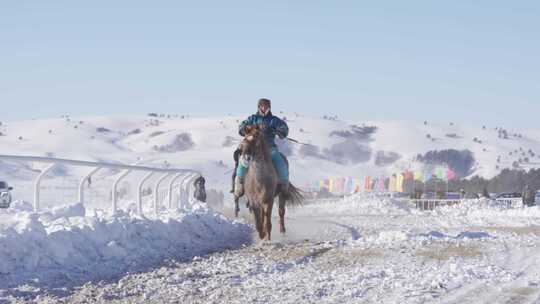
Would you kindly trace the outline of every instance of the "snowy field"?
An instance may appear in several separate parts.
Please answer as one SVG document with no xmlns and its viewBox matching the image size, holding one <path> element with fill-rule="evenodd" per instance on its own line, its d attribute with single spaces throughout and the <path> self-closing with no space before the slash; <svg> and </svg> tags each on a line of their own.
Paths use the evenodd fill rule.
<svg viewBox="0 0 540 304">
<path fill-rule="evenodd" d="M 492 201 L 467 201 L 460 205 L 438 208 L 433 211 L 420 211 L 403 202 L 386 198 L 359 195 L 340 199 L 314 201 L 286 213 L 287 235 L 278 234 L 275 213 L 273 242 L 259 245 L 253 232 L 251 216 L 244 210 L 240 219 L 232 218 L 232 200 L 229 194 L 232 154 L 238 143 L 237 124 L 245 116 L 204 118 L 168 115 L 158 117 L 136 116 L 114 116 L 50 119 L 2 123 L 0 145 L 4 154 L 44 156 L 151 166 L 196 169 L 206 177 L 209 205 L 196 202 L 181 210 L 169 211 L 162 207 L 157 218 L 149 209 L 140 216 L 133 212 L 136 186 L 144 173 L 133 173 L 118 187 L 124 195 L 119 203 L 120 212 L 112 217 L 110 191 L 112 182 L 122 173 L 117 170 L 103 170 L 94 176 L 87 190 L 85 205 L 65 203 L 77 201 L 78 178 L 87 173 L 86 169 L 58 166 L 42 181 L 42 213 L 33 214 L 31 205 L 22 201 L 32 201 L 33 180 L 44 167 L 38 164 L 0 160 L 0 178 L 15 187 L 13 194 L 16 203 L 9 209 L 0 211 L 0 303 L 400 303 L 534 303 L 540 301 L 540 266 L 537 261 L 540 230 L 540 209 L 510 206 Z M 470 173 L 490 178 L 525 154 L 540 151 L 539 132 L 532 130 L 502 139 L 500 127 L 463 126 L 446 123 L 401 122 L 397 121 L 355 122 L 305 117 L 296 113 L 278 113 L 287 117 L 293 139 L 316 145 L 310 149 L 284 141 L 278 143 L 290 158 L 292 183 L 301 187 L 331 176 L 387 175 L 408 167 L 418 153 L 452 148 L 471 150 L 476 160 Z M 358 126 L 377 126 L 375 133 L 358 133 Z M 538 155 L 522 168 L 538 167 Z M 379 155 L 396 157 L 387 163 L 380 163 Z M 150 191 L 144 198 L 144 207 L 150 208 Z M 154 176 L 146 185 L 153 185 L 158 177 Z M 167 196 L 163 188 L 159 196 L 162 200 Z"/>
<path fill-rule="evenodd" d="M 540 266 L 538 260 L 540 240 L 540 210 L 536 207 L 512 207 L 489 200 L 466 201 L 461 205 L 437 208 L 434 212 L 411 209 L 407 203 L 377 197 L 356 196 L 332 201 L 314 202 L 288 212 L 286 217 L 287 233 L 284 237 L 275 231 L 271 244 L 249 244 L 250 231 L 241 221 L 250 222 L 249 214 L 244 213 L 240 222 L 234 222 L 201 206 L 192 215 L 172 214 L 163 222 L 135 218 L 126 214 L 114 218 L 102 218 L 97 215 L 80 216 L 80 206 L 39 217 L 40 223 L 29 215 L 22 215 L 14 226 L 2 228 L 1 248 L 3 257 L 7 255 L 9 245 L 26 258 L 10 255 L 26 273 L 13 276 L 27 283 L 0 290 L 2 299 L 21 303 L 30 300 L 41 303 L 89 303 L 100 302 L 123 303 L 534 303 L 540 300 Z M 77 284 L 91 278 L 84 274 L 85 267 L 107 275 L 91 283 Z M 72 281 L 68 287 L 59 288 L 54 282 Z M 42 275 L 55 280 L 45 281 L 38 279 Z M 9 264 L 2 260 L 2 274 Z M 118 241 L 111 243 L 114 232 Z M 44 253 L 34 257 L 39 248 Z M 25 237 L 24 241 L 8 241 Z M 232 212 L 227 209 L 222 212 L 227 215 Z"/>
</svg>

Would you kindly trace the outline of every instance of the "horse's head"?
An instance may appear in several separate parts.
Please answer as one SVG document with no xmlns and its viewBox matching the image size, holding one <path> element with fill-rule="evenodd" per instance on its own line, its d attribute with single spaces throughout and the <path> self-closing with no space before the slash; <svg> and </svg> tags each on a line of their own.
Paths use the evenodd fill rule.
<svg viewBox="0 0 540 304">
<path fill-rule="evenodd" d="M 240 145 L 240 149 L 243 156 L 248 161 L 254 158 L 257 158 L 264 155 L 266 147 L 266 145 L 263 131 L 263 127 L 258 125 L 251 126 L 245 126 L 245 136 Z"/>
</svg>

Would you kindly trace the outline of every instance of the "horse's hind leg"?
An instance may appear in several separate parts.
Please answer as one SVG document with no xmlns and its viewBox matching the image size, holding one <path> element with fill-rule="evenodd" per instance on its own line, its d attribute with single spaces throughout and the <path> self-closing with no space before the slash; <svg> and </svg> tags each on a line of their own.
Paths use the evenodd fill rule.
<svg viewBox="0 0 540 304">
<path fill-rule="evenodd" d="M 286 202 L 285 195 L 281 194 L 280 196 L 279 194 L 279 208 L 280 226 L 280 233 L 285 233 L 286 231 L 284 222 L 285 210 L 285 206 Z"/>
<path fill-rule="evenodd" d="M 248 212 L 253 213 L 253 208 L 251 206 L 249 201 L 246 202 L 246 208 L 250 211 Z"/>
</svg>

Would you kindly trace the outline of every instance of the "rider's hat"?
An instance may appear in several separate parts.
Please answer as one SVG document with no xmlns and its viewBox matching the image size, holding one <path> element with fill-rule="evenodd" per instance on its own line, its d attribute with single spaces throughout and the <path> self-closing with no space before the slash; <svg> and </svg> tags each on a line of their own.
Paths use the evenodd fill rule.
<svg viewBox="0 0 540 304">
<path fill-rule="evenodd" d="M 269 99 L 265 98 L 260 98 L 258 101 L 258 107 L 259 107 L 265 104 L 266 105 L 269 107 L 271 107 L 271 101 Z"/>
</svg>

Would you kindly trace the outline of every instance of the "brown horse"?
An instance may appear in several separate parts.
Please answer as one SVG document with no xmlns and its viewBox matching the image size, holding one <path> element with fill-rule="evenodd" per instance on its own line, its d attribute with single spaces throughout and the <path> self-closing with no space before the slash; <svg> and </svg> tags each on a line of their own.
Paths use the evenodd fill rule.
<svg viewBox="0 0 540 304">
<path fill-rule="evenodd" d="M 241 143 L 240 147 L 242 154 L 249 162 L 249 167 L 246 175 L 244 184 L 245 194 L 249 202 L 255 221 L 256 226 L 260 239 L 270 241 L 272 224 L 271 221 L 272 210 L 275 196 L 279 196 L 280 233 L 285 233 L 285 229 L 284 218 L 286 201 L 293 205 L 300 205 L 304 199 L 299 189 L 290 184 L 287 194 L 277 190 L 278 180 L 278 175 L 271 158 L 270 149 L 265 140 L 262 128 L 258 126 L 247 126 L 244 139 Z"/>
</svg>

